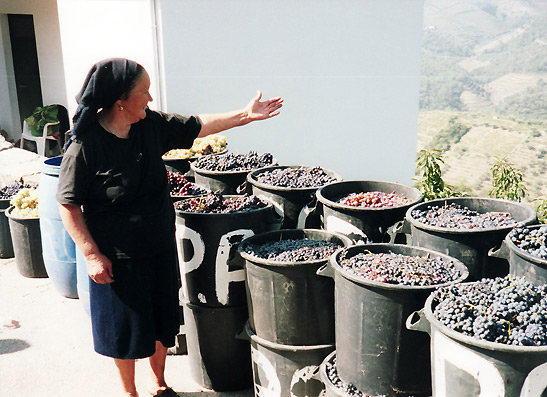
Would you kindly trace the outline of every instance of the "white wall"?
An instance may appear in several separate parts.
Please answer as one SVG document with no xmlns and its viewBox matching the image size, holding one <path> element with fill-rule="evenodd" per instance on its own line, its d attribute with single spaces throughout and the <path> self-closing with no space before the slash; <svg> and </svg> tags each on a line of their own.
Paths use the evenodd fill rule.
<svg viewBox="0 0 547 397">
<path fill-rule="evenodd" d="M 231 151 L 244 153 L 248 150 L 273 153 L 281 164 L 317 165 L 338 171 L 347 179 L 370 179 L 394 181 L 411 184 L 414 168 L 417 128 L 423 0 L 253 0 L 157 0 L 160 12 L 165 82 L 166 110 L 189 114 L 226 111 L 244 106 L 257 90 L 261 88 L 265 97 L 281 96 L 286 100 L 281 115 L 274 119 L 255 123 L 226 133 Z"/>
<path fill-rule="evenodd" d="M 78 106 L 74 98 L 81 88 L 87 73 L 93 64 L 103 59 L 111 57 L 123 57 L 132 59 L 143 65 L 148 72 L 152 80 L 151 95 L 155 98 L 159 96 L 158 89 L 159 82 L 156 73 L 156 64 L 154 38 L 155 34 L 152 16 L 152 0 L 58 0 L 59 16 L 63 50 L 69 113 L 72 115 Z M 157 103 L 152 103 L 150 108 L 159 108 Z"/>
<path fill-rule="evenodd" d="M 42 92 L 43 104 L 50 104 L 55 103 L 66 104 L 66 93 L 59 28 L 59 23 L 57 15 L 57 0 L 26 0 L 22 1 L 6 0 L 0 0 L 0 14 L 33 14 Z M 0 111 L 0 125 L 10 133 L 10 137 L 18 139 L 21 132 L 21 124 L 19 126 L 17 99 L 14 89 L 15 85 L 13 73 L 13 66 L 10 58 L 12 54 L 6 55 L 10 50 L 6 18 L 5 17 L 1 32 L 3 45 L 0 49 L 0 90 L 8 99 L 2 99 Z"/>
</svg>

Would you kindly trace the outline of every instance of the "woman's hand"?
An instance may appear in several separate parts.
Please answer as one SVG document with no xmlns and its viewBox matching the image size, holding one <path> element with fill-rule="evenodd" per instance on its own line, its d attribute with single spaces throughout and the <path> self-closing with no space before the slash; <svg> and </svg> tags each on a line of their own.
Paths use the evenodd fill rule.
<svg viewBox="0 0 547 397">
<path fill-rule="evenodd" d="M 101 284 L 109 283 L 113 282 L 112 264 L 110 260 L 100 252 L 99 248 L 90 234 L 84 220 L 82 211 L 80 205 L 70 204 L 58 204 L 59 212 L 63 223 L 66 229 L 78 248 L 85 257 L 87 264 L 87 270 L 89 275 L 94 282 Z"/>
<path fill-rule="evenodd" d="M 245 108 L 247 115 L 248 121 L 262 120 L 270 118 L 276 116 L 280 113 L 279 110 L 282 106 L 283 100 L 279 97 L 274 98 L 261 102 L 260 101 L 262 94 L 259 90 L 256 97 L 252 99 L 249 103 Z"/>
<path fill-rule="evenodd" d="M 110 260 L 105 256 L 99 253 L 100 254 L 91 254 L 86 257 L 87 266 L 87 270 L 90 277 L 95 283 L 102 284 L 111 283 L 114 281 L 112 269 L 112 264 Z"/>
<path fill-rule="evenodd" d="M 198 115 L 201 122 L 201 130 L 198 136 L 203 137 L 230 129 L 236 127 L 245 125 L 253 121 L 264 120 L 276 116 L 281 112 L 279 110 L 282 106 L 284 100 L 279 97 L 274 98 L 261 102 L 262 93 L 258 90 L 257 96 L 250 101 L 245 108 L 227 113 L 207 114 L 202 114 Z"/>
</svg>

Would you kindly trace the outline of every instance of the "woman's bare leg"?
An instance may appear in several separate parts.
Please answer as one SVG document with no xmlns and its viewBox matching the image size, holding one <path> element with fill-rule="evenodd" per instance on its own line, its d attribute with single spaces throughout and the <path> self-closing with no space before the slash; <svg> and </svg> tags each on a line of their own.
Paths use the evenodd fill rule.
<svg viewBox="0 0 547 397">
<path fill-rule="evenodd" d="M 165 370 L 165 366 L 167 353 L 167 348 L 163 346 L 162 342 L 156 341 L 156 350 L 154 354 L 150 358 L 149 356 L 149 361 L 153 376 L 153 387 L 155 387 L 157 392 L 167 389 L 168 387 L 166 383 L 164 374 Z"/>
<path fill-rule="evenodd" d="M 125 359 L 114 359 L 115 364 L 119 372 L 120 377 L 122 385 L 125 395 L 133 397 L 138 397 L 135 382 L 135 360 Z"/>
</svg>

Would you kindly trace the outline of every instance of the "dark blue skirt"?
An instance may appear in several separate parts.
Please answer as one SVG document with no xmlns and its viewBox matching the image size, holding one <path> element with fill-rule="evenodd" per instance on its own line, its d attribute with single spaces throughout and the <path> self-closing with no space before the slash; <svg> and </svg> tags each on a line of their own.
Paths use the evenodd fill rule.
<svg viewBox="0 0 547 397">
<path fill-rule="evenodd" d="M 178 293 L 180 285 L 176 245 L 171 248 L 155 256 L 132 258 L 120 258 L 112 257 L 114 282 L 109 284 L 97 284 L 90 279 L 90 306 L 94 347 L 97 353 L 119 359 L 136 359 L 148 357 L 154 354 L 156 341 L 160 341 L 165 347 L 175 346 L 175 336 L 179 333 L 180 322 L 179 299 Z"/>
</svg>

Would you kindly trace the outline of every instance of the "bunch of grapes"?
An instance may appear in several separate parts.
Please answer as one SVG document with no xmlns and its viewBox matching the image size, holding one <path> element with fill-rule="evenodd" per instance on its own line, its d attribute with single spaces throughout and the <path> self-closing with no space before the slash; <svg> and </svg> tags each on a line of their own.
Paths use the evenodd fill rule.
<svg viewBox="0 0 547 397">
<path fill-rule="evenodd" d="M 454 330 L 478 339 L 510 345 L 529 346 L 547 346 L 547 285 L 535 286 L 523 277 L 509 275 L 493 279 L 483 279 L 477 282 L 462 284 L 441 288 L 434 294 L 434 315 L 441 323 Z"/>
<path fill-rule="evenodd" d="M 419 222 L 427 225 L 445 228 L 466 230 L 471 229 L 484 229 L 514 226 L 517 222 L 510 213 L 502 212 L 493 212 L 481 213 L 459 205 L 454 203 L 442 206 L 427 206 L 427 210 L 412 210 L 412 217 Z"/>
<path fill-rule="evenodd" d="M 246 247 L 245 252 L 256 257 L 276 262 L 303 262 L 327 259 L 331 255 L 341 246 L 338 244 L 322 240 L 304 239 L 288 239 L 271 242 L 267 242 L 263 244 L 250 244 Z"/>
<path fill-rule="evenodd" d="M 336 201 L 341 204 L 356 207 L 380 208 L 400 206 L 410 203 L 412 200 L 398 194 L 393 193 L 387 193 L 377 191 L 352 193 Z"/>
<path fill-rule="evenodd" d="M 202 195 L 207 193 L 207 190 L 193 183 L 186 179 L 184 175 L 177 173 L 167 171 L 168 180 L 170 188 L 170 194 L 173 196 L 187 196 Z"/>
<path fill-rule="evenodd" d="M 177 159 L 187 159 L 204 155 L 223 152 L 226 149 L 227 143 L 226 137 L 221 135 L 210 135 L 203 138 L 196 138 L 193 143 L 192 147 L 189 149 L 173 149 L 164 154 L 163 158 L 172 160 Z"/>
<path fill-rule="evenodd" d="M 38 203 L 38 193 L 37 189 L 33 188 L 23 188 L 10 200 L 10 204 L 14 207 L 11 214 L 15 216 L 27 218 L 39 218 Z"/>
<path fill-rule="evenodd" d="M 547 260 L 547 226 L 542 226 L 538 228 L 529 228 L 525 226 L 520 227 L 515 227 L 509 234 L 511 241 L 518 247 L 531 255 Z"/>
<path fill-rule="evenodd" d="M 175 209 L 186 212 L 201 213 L 223 213 L 246 212 L 266 207 L 269 204 L 253 195 L 236 196 L 225 199 L 219 192 L 214 192 L 203 196 L 182 200 L 174 203 Z"/>
<path fill-rule="evenodd" d="M 277 168 L 273 170 L 269 170 L 261 173 L 256 176 L 258 182 L 272 186 L 292 188 L 317 188 L 332 182 L 336 181 L 336 178 L 329 175 L 320 167 L 303 167 L 296 168 Z"/>
<path fill-rule="evenodd" d="M 340 266 L 345 270 L 364 279 L 392 284 L 415 286 L 429 286 L 442 284 L 458 280 L 462 275 L 453 262 L 446 261 L 439 257 L 432 257 L 410 256 L 392 253 L 359 253 L 351 257 L 347 257 L 349 253 L 346 247 L 340 254 Z"/>
<path fill-rule="evenodd" d="M 209 171 L 219 171 L 223 172 L 228 171 L 247 171 L 272 165 L 274 160 L 271 153 L 266 153 L 259 155 L 255 151 L 250 151 L 246 154 L 237 154 L 229 153 L 222 155 L 212 155 L 200 157 L 194 164 L 196 168 Z"/>
<path fill-rule="evenodd" d="M 4 200 L 9 199 L 10 199 L 17 193 L 21 190 L 25 188 L 34 188 L 34 186 L 27 183 L 24 183 L 23 179 L 21 177 L 20 181 L 7 185 L 0 189 L 0 199 Z"/>
</svg>

